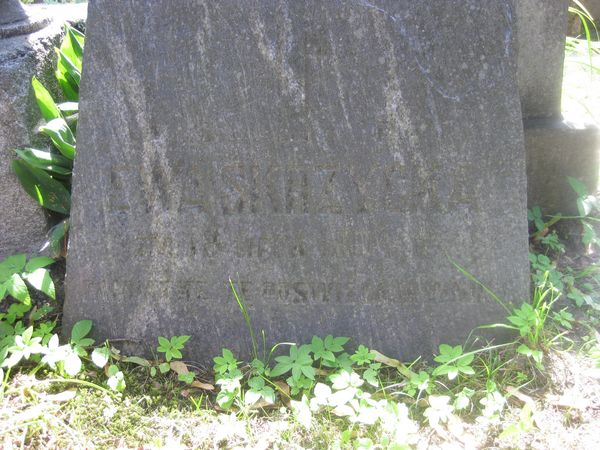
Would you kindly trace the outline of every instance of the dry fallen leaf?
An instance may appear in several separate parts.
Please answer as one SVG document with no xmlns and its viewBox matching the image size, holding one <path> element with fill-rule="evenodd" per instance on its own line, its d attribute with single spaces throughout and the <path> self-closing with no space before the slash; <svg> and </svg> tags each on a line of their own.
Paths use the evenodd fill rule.
<svg viewBox="0 0 600 450">
<path fill-rule="evenodd" d="M 276 407 L 276 404 L 268 402 L 264 398 L 260 398 L 258 401 L 251 405 L 251 409 L 259 409 L 272 408 Z"/>
<path fill-rule="evenodd" d="M 289 386 L 285 382 L 278 380 L 279 381 L 274 381 L 274 383 L 277 387 L 278 392 L 282 395 L 281 396 L 282 401 L 286 407 L 290 408 L 291 407 L 290 398 L 290 390 Z"/>
<path fill-rule="evenodd" d="M 527 404 L 534 413 L 536 410 L 536 405 L 534 400 L 530 397 L 522 393 L 516 388 L 512 386 L 507 386 L 506 389 L 507 393 L 511 396 L 513 396 L 525 404 Z"/>
<path fill-rule="evenodd" d="M 532 414 L 532 417 L 537 427 L 539 427 L 542 419 L 539 419 L 539 413 L 537 409 L 537 406 L 535 402 L 531 397 L 526 395 L 522 393 L 516 388 L 512 386 L 507 386 L 506 389 L 507 393 L 511 396 L 513 396 L 529 407 Z"/>
<path fill-rule="evenodd" d="M 189 373 L 189 370 L 186 364 L 180 361 L 171 361 L 170 366 L 171 370 L 179 375 Z"/>
<path fill-rule="evenodd" d="M 190 386 L 193 387 L 200 389 L 207 390 L 211 391 L 214 390 L 214 386 L 213 385 L 208 383 L 204 383 L 200 381 L 196 380 L 194 380 L 191 384 Z"/>
<path fill-rule="evenodd" d="M 399 360 L 388 357 L 375 350 L 371 350 L 369 351 L 375 355 L 374 361 L 381 363 L 388 366 L 396 368 L 404 377 L 410 378 L 415 375 L 412 371 L 401 362 Z"/>
</svg>

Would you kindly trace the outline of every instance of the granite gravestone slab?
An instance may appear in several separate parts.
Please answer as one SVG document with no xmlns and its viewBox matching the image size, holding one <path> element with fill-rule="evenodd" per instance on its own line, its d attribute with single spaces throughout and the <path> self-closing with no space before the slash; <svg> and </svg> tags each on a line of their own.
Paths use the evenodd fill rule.
<svg viewBox="0 0 600 450">
<path fill-rule="evenodd" d="M 560 117 L 561 109 L 562 80 L 566 33 L 567 29 L 569 0 L 519 0 L 516 4 L 518 81 L 520 90 L 523 119 L 537 118 Z"/>
<path fill-rule="evenodd" d="M 448 257 L 460 263 L 507 300 L 522 300 L 528 293 L 525 161 L 513 46 L 511 1 L 465 0 L 452 2 L 402 1 L 138 1 L 99 0 L 90 3 L 82 90 L 64 321 L 67 329 L 78 319 L 92 318 L 99 336 L 129 339 L 128 352 L 154 348 L 157 336 L 192 334 L 188 356 L 206 361 L 226 346 L 247 356 L 249 352 L 248 332 L 227 284 L 229 276 L 238 282 L 257 330 L 264 329 L 268 343 L 309 340 L 312 335 L 342 335 L 402 358 L 432 351 L 440 341 L 459 342 L 477 325 L 501 319 L 503 311 L 452 266 Z"/>
</svg>

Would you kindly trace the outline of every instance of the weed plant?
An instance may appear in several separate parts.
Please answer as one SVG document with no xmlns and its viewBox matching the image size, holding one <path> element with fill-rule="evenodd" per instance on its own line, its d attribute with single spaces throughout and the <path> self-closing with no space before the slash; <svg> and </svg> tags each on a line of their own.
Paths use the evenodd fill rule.
<svg viewBox="0 0 600 450">
<path fill-rule="evenodd" d="M 76 131 L 78 116 L 79 87 L 83 58 L 84 35 L 72 27 L 65 25 L 65 36 L 59 48 L 55 49 L 58 57 L 55 76 L 66 101 L 56 104 L 50 93 L 35 76 L 32 80 L 32 88 L 44 123 L 38 130 L 53 144 L 49 149 L 19 148 L 15 150 L 17 158 L 12 161 L 12 167 L 25 191 L 43 207 L 58 215 L 62 220 L 49 231 L 48 244 L 54 255 L 66 254 L 66 236 L 69 226 L 71 180 L 73 163 L 76 153 Z"/>
</svg>

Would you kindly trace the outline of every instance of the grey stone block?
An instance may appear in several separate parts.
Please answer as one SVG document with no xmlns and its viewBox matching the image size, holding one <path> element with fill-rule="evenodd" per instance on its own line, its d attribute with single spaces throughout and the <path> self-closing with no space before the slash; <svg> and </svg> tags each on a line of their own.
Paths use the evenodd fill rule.
<svg viewBox="0 0 600 450">
<path fill-rule="evenodd" d="M 54 46 L 59 45 L 62 34 L 62 24 L 67 20 L 80 20 L 85 17 L 85 6 L 34 7 L 36 16 L 41 14 L 52 19 L 48 26 L 34 33 L 0 39 L 0 208 L 2 215 L 0 222 L 0 259 L 17 252 L 34 252 L 40 249 L 44 241 L 47 228 L 47 221 L 44 211 L 25 193 L 10 168 L 10 162 L 14 155 L 14 148 L 27 145 L 34 141 L 37 122 L 40 118 L 31 89 L 31 77 L 36 74 L 49 85 L 53 77 Z"/>
<path fill-rule="evenodd" d="M 8 24 L 11 23 L 27 19 L 27 15 L 24 9 L 19 0 L 0 0 L 0 25 Z"/>
<path fill-rule="evenodd" d="M 540 206 L 545 214 L 555 214 L 560 213 L 570 215 L 577 215 L 576 197 L 567 180 L 568 175 L 579 179 L 585 183 L 590 193 L 596 193 L 598 186 L 598 174 L 600 163 L 600 132 L 596 127 L 590 126 L 579 128 L 574 128 L 568 124 L 561 121 L 531 121 L 525 123 L 525 138 L 527 158 L 528 200 L 529 207 Z"/>
<path fill-rule="evenodd" d="M 461 343 L 475 326 L 500 320 L 505 312 L 452 266 L 448 258 L 457 261 L 509 302 L 528 296 L 525 158 L 513 46 L 511 2 L 503 0 L 419 1 L 250 1 L 196 2 L 100 0 L 90 3 L 73 192 L 72 230 L 68 262 L 64 330 L 80 319 L 93 318 L 97 337 L 128 339 L 127 353 L 155 349 L 157 336 L 191 334 L 188 357 L 207 362 L 224 346 L 248 357 L 248 333 L 228 286 L 228 277 L 238 279 L 257 330 L 265 329 L 268 344 L 283 341 L 305 342 L 315 335 L 343 335 L 401 359 L 431 354 L 441 341 Z"/>
<path fill-rule="evenodd" d="M 523 118 L 559 117 L 561 110 L 562 77 L 568 14 L 568 0 L 516 0 L 516 7 L 518 46 L 518 76 Z"/>
</svg>

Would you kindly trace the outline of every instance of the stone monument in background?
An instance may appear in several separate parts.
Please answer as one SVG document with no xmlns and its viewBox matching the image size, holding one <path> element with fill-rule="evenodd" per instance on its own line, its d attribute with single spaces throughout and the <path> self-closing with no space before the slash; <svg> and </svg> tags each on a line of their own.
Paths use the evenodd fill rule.
<svg viewBox="0 0 600 450">
<path fill-rule="evenodd" d="M 416 1 L 412 0 L 300 1 L 233 0 L 221 2 L 96 0 L 89 7 L 73 191 L 72 230 L 68 263 L 64 329 L 81 319 L 93 318 L 98 337 L 126 339 L 126 351 L 153 350 L 158 335 L 193 335 L 187 349 L 191 358 L 207 361 L 225 346 L 248 357 L 248 331 L 227 284 L 231 276 L 244 296 L 256 330 L 264 329 L 269 344 L 281 341 L 307 342 L 312 335 L 341 335 L 403 359 L 432 352 L 441 341 L 461 343 L 473 327 L 502 319 L 504 311 L 451 265 L 450 259 L 461 264 L 507 301 L 520 301 L 529 296 L 525 161 L 513 39 L 513 13 L 510 0 Z"/>
<path fill-rule="evenodd" d="M 561 99 L 569 0 L 519 0 L 516 5 L 518 44 L 518 76 L 524 127 L 527 159 L 528 201 L 529 207 L 540 206 L 544 214 L 577 214 L 576 196 L 567 182 L 568 175 L 582 180 L 591 194 L 597 191 L 600 160 L 600 135 L 597 127 L 564 119 L 561 110 Z M 595 4 L 588 0 L 583 2 L 588 6 Z"/>
</svg>

